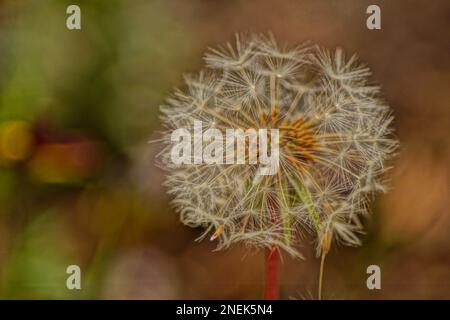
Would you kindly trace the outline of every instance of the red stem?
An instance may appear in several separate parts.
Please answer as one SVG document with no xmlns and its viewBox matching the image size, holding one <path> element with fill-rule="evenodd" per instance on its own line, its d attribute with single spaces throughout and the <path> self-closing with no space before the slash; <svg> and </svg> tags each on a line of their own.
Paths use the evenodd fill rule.
<svg viewBox="0 0 450 320">
<path fill-rule="evenodd" d="M 278 298 L 278 251 L 276 247 L 272 247 L 271 249 L 267 248 L 266 251 L 266 255 L 265 288 L 265 300 L 277 300 Z"/>
</svg>

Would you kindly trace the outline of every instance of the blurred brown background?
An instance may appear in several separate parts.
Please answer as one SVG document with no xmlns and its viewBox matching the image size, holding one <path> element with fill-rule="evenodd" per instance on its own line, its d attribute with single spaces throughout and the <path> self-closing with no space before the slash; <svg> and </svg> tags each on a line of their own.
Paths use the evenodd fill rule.
<svg viewBox="0 0 450 320">
<path fill-rule="evenodd" d="M 296 44 L 309 40 L 329 48 L 341 47 L 349 54 L 357 53 L 372 69 L 374 80 L 382 85 L 386 99 L 394 111 L 401 149 L 390 175 L 391 193 L 376 198 L 371 219 L 366 220 L 367 232 L 361 248 L 335 248 L 328 258 L 325 270 L 324 298 L 345 299 L 450 299 L 450 216 L 449 212 L 450 78 L 450 4 L 447 0 L 427 1 L 298 0 L 294 1 L 142 1 L 101 0 L 97 1 L 9 0 L 0 4 L 0 298 L 127 298 L 150 299 L 193 298 L 262 298 L 263 254 L 240 247 L 213 253 L 214 243 L 193 241 L 200 231 L 182 226 L 168 204 L 170 200 L 162 186 L 163 172 L 154 166 L 155 147 L 146 141 L 156 138 L 159 127 L 158 108 L 173 87 L 182 87 L 182 74 L 200 69 L 205 48 L 233 40 L 235 32 L 272 32 L 281 43 Z M 299 262 L 283 256 L 281 298 L 316 299 L 318 263 L 309 240 L 305 239 L 303 251 L 307 259 Z M 79 4 L 82 15 L 82 30 L 69 32 L 66 27 L 66 9 L 69 4 Z M 66 290 L 66 266 L 78 264 L 82 271 L 82 291 Z M 366 288 L 366 267 L 372 264 L 380 265 L 382 272 L 382 289 L 371 291 Z M 382 30 L 366 29 L 366 9 L 371 3 L 381 6 Z"/>
</svg>

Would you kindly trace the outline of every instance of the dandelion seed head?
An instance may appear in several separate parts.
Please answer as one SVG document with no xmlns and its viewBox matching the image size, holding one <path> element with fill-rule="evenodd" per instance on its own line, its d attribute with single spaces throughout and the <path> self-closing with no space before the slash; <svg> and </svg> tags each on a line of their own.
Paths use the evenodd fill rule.
<svg viewBox="0 0 450 320">
<path fill-rule="evenodd" d="M 369 83 L 370 70 L 357 62 L 356 55 L 347 59 L 340 48 L 333 52 L 317 47 L 300 46 L 292 48 L 280 47 L 272 37 L 238 35 L 234 46 L 230 44 L 209 50 L 205 56 L 206 68 L 198 74 L 185 77 L 186 90 L 176 90 L 161 108 L 164 146 L 157 160 L 168 172 L 165 184 L 183 224 L 193 227 L 203 226 L 205 231 L 200 238 L 211 238 L 218 242 L 218 250 L 239 242 L 258 247 L 279 247 L 294 256 L 299 256 L 298 245 L 304 233 L 312 233 L 316 238 L 318 253 L 328 250 L 333 242 L 354 246 L 360 245 L 359 235 L 363 232 L 359 217 L 368 213 L 369 203 L 374 193 L 385 190 L 381 179 L 387 168 L 385 164 L 396 150 L 397 144 L 391 126 L 393 118 L 389 109 L 379 97 L 379 88 Z M 258 175 L 259 164 L 206 164 L 174 165 L 170 160 L 170 151 L 173 145 L 169 133 L 178 128 L 192 129 L 194 121 L 202 121 L 205 125 L 203 129 L 260 129 L 275 128 L 279 130 L 279 172 L 271 176 Z M 272 215 L 276 206 L 277 217 Z"/>
</svg>

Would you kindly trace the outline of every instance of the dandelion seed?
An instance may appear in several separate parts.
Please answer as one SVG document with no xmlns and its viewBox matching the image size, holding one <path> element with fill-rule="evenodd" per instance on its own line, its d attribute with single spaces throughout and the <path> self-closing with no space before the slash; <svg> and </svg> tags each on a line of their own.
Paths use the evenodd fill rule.
<svg viewBox="0 0 450 320">
<path fill-rule="evenodd" d="M 224 230 L 225 226 L 224 224 L 221 224 L 216 230 L 210 238 L 210 241 L 214 241 L 216 239 L 221 235 Z"/>
</svg>

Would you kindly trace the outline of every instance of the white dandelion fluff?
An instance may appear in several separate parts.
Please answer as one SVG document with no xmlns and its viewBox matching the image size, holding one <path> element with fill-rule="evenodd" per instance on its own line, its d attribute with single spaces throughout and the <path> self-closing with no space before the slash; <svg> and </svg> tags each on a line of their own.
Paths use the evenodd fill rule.
<svg viewBox="0 0 450 320">
<path fill-rule="evenodd" d="M 381 178 L 387 169 L 386 162 L 396 149 L 397 141 L 393 138 L 391 124 L 393 118 L 389 109 L 379 97 L 379 88 L 369 83 L 370 70 L 357 62 L 356 56 L 346 59 L 340 48 L 332 53 L 318 47 L 301 46 L 292 48 L 280 47 L 271 37 L 257 36 L 243 37 L 237 35 L 236 44 L 209 50 L 205 56 L 206 68 L 198 74 L 185 77 L 185 91 L 176 90 L 161 109 L 164 128 L 163 137 L 164 147 L 158 158 L 161 165 L 168 170 L 166 184 L 174 206 L 180 215 L 181 222 L 190 227 L 204 227 L 203 236 L 218 241 L 218 250 L 239 242 L 255 246 L 282 249 L 294 256 L 300 256 L 298 245 L 304 232 L 312 233 L 316 238 L 318 255 L 326 255 L 333 241 L 352 246 L 360 245 L 359 235 L 363 229 L 359 218 L 368 212 L 368 204 L 375 192 L 384 190 Z M 195 121 L 202 121 L 202 133 L 209 129 L 278 129 L 279 133 L 279 169 L 275 175 L 259 175 L 260 164 L 224 163 L 209 164 L 197 161 L 192 154 L 191 164 L 174 164 L 170 157 L 174 143 L 171 139 L 171 133 L 178 128 L 193 130 Z M 193 141 L 192 149 L 199 143 L 206 147 L 207 141 Z"/>
</svg>

